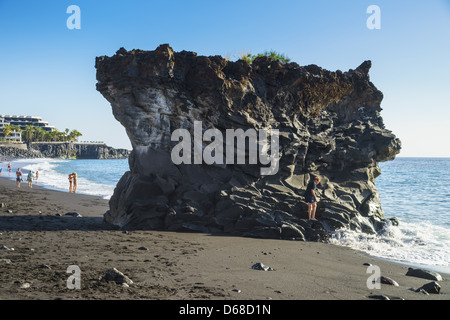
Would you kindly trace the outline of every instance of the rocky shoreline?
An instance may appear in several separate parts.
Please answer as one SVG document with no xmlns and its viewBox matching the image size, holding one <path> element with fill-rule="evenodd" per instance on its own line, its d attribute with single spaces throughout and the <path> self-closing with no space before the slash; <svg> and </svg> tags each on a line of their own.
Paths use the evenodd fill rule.
<svg viewBox="0 0 450 320">
<path fill-rule="evenodd" d="M 367 60 L 354 70 L 330 72 L 315 65 L 301 66 L 296 63 L 283 64 L 265 57 L 256 58 L 251 65 L 242 60 L 230 61 L 219 56 L 199 56 L 193 52 L 174 52 L 169 45 L 162 45 L 153 51 L 119 49 L 113 57 L 98 57 L 96 61 L 97 77 L 97 89 L 111 104 L 114 116 L 125 127 L 133 147 L 130 157 L 130 169 L 118 183 L 110 202 L 110 209 L 105 216 L 106 221 L 126 229 L 145 229 L 178 231 L 223 232 L 231 234 L 265 238 L 325 241 L 331 231 L 344 227 L 375 234 L 386 222 L 374 180 L 381 173 L 377 163 L 394 159 L 401 149 L 401 141 L 385 127 L 380 114 L 383 95 L 370 81 L 369 72 L 372 63 Z M 262 164 L 228 164 L 214 165 L 185 163 L 175 164 L 171 158 L 171 152 L 178 142 L 171 139 L 171 134 L 178 129 L 186 130 L 195 142 L 196 123 L 201 123 L 201 137 L 210 129 L 225 137 L 228 130 L 279 130 L 279 169 L 276 174 L 263 176 L 261 172 Z M 320 222 L 307 221 L 307 205 L 303 197 L 306 186 L 312 176 L 320 176 L 318 216 Z M 204 140 L 192 149 L 203 150 L 210 145 Z"/>
<path fill-rule="evenodd" d="M 0 144 L 0 153 L 3 157 L 12 158 L 50 158 L 73 159 L 126 159 L 129 157 L 130 151 L 125 149 L 117 149 L 104 145 L 106 144 L 92 143 L 62 142 L 34 142 L 36 143 L 22 144 Z"/>
</svg>

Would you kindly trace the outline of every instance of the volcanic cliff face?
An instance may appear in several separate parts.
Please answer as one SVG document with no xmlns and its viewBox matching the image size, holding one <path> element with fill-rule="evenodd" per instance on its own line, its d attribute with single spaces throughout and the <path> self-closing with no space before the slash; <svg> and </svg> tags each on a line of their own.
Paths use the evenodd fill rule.
<svg viewBox="0 0 450 320">
<path fill-rule="evenodd" d="M 127 159 L 129 155 L 129 151 L 125 149 L 117 149 L 101 144 L 69 142 L 56 143 L 34 142 L 30 144 L 30 149 L 38 151 L 41 153 L 42 157 L 53 158 L 66 158 L 89 159 Z"/>
<path fill-rule="evenodd" d="M 125 149 L 117 149 L 101 144 L 69 142 L 33 142 L 26 144 L 13 144 L 9 143 L 0 145 L 0 154 L 13 158 L 51 158 L 70 159 L 74 158 L 81 159 L 127 159 L 129 155 L 130 151 Z"/>
<path fill-rule="evenodd" d="M 400 141 L 384 127 L 380 114 L 383 95 L 369 80 L 370 61 L 366 61 L 354 70 L 330 72 L 314 65 L 301 67 L 296 63 L 283 64 L 265 57 L 258 58 L 250 65 L 241 60 L 234 62 L 218 56 L 207 57 L 184 51 L 175 53 L 169 45 L 162 45 L 154 51 L 126 50 L 122 48 L 112 57 L 100 57 L 96 58 L 97 88 L 111 104 L 114 116 L 125 127 L 133 147 L 129 160 L 130 169 L 120 180 L 110 201 L 110 209 L 105 215 L 106 221 L 128 229 L 136 228 L 229 233 L 257 237 L 306 240 L 325 240 L 329 232 L 343 226 L 374 233 L 383 223 L 384 217 L 374 180 L 381 173 L 376 163 L 393 159 L 400 150 Z M 225 137 L 228 129 L 265 129 L 272 138 L 271 130 L 279 130 L 279 160 L 275 174 L 263 175 L 261 169 L 265 164 L 238 164 L 174 163 L 171 153 L 179 141 L 171 138 L 175 129 L 187 129 L 195 142 L 196 121 L 200 122 L 201 133 L 214 128 Z M 320 176 L 318 217 L 320 222 L 308 221 L 303 193 L 312 175 Z M 203 137 L 199 147 L 205 150 L 211 142 Z"/>
</svg>

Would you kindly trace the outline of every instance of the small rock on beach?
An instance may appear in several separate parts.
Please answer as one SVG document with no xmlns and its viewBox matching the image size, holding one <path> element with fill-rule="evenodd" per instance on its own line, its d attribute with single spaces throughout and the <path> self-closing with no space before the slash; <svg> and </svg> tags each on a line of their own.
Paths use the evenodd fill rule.
<svg viewBox="0 0 450 320">
<path fill-rule="evenodd" d="M 409 268 L 406 274 L 407 276 L 411 276 L 425 279 L 430 280 L 437 281 L 441 281 L 443 280 L 441 275 L 435 272 L 430 271 L 422 269 L 419 269 Z"/>
<path fill-rule="evenodd" d="M 381 275 L 380 280 L 381 283 L 395 286 L 399 286 L 399 284 L 394 280 L 388 277 L 382 276 Z"/>
<path fill-rule="evenodd" d="M 417 292 L 425 292 L 429 294 L 439 294 L 441 289 L 440 285 L 436 282 L 434 281 L 424 285 L 416 290 L 414 291 Z"/>
<path fill-rule="evenodd" d="M 77 212 L 68 212 L 64 214 L 67 216 L 78 217 L 82 217 L 82 215 Z"/>
<path fill-rule="evenodd" d="M 118 284 L 125 284 L 129 285 L 133 284 L 133 281 L 128 277 L 124 274 L 115 268 L 111 268 L 113 269 L 108 270 L 104 276 L 103 277 L 104 280 L 109 281 L 113 281 L 117 283 Z"/>
<path fill-rule="evenodd" d="M 270 271 L 274 271 L 274 269 L 261 263 L 257 263 L 255 264 L 250 268 L 255 270 Z"/>
</svg>

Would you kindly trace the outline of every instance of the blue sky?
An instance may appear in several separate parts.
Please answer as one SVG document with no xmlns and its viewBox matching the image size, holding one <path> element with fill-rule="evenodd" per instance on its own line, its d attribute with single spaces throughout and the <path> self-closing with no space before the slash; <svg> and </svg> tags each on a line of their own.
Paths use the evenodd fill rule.
<svg viewBox="0 0 450 320">
<path fill-rule="evenodd" d="M 371 80 L 384 94 L 382 115 L 387 128 L 393 131 L 403 142 L 402 156 L 423 156 L 450 157 L 449 129 L 450 105 L 450 0 L 415 1 L 389 0 L 302 1 L 298 0 L 259 1 L 222 1 L 202 0 L 138 1 L 74 0 L 32 1 L 0 0 L 0 114 L 38 115 L 59 129 L 77 129 L 84 134 L 81 140 L 101 140 L 114 147 L 132 148 L 124 129 L 113 117 L 109 104 L 95 89 L 95 56 L 114 55 L 119 48 L 153 50 L 162 43 L 168 43 L 177 51 L 185 50 L 194 51 L 201 55 L 222 55 L 235 59 L 243 52 L 257 53 L 270 49 L 282 52 L 301 65 L 316 64 L 331 71 L 355 68 L 365 60 L 372 60 Z M 371 5 L 378 5 L 381 10 L 381 30 L 370 30 L 366 27 L 367 9 Z M 71 4 L 81 8 L 81 30 L 69 30 L 65 22 L 71 15 L 65 12 Z"/>
</svg>

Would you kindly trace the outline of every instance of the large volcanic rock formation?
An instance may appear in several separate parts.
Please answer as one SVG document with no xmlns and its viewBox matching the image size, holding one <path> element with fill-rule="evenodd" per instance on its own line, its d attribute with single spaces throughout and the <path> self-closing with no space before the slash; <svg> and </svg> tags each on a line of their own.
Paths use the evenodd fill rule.
<svg viewBox="0 0 450 320">
<path fill-rule="evenodd" d="M 265 57 L 257 58 L 251 65 L 241 60 L 234 62 L 218 56 L 199 56 L 193 52 L 174 52 L 169 45 L 161 45 L 155 51 L 127 50 L 122 48 L 112 57 L 101 56 L 96 59 L 97 77 L 97 89 L 111 104 L 114 116 L 125 127 L 133 147 L 129 160 L 130 170 L 121 178 L 110 201 L 110 209 L 105 215 L 105 221 L 127 229 L 151 229 L 181 231 L 222 232 L 246 236 L 306 240 L 325 240 L 331 231 L 344 227 L 375 233 L 384 223 L 384 215 L 374 180 L 380 173 L 378 162 L 392 160 L 400 150 L 400 141 L 385 128 L 380 114 L 383 95 L 369 80 L 370 61 L 366 61 L 354 70 L 330 72 L 315 65 L 300 66 L 296 63 L 283 64 Z M 214 128 L 225 137 L 228 129 L 264 129 L 270 132 L 275 129 L 279 132 L 279 159 L 277 171 L 271 175 L 262 175 L 263 163 L 241 164 L 174 163 L 171 153 L 181 140 L 172 141 L 172 134 L 177 129 L 187 129 L 194 142 L 195 122 L 201 122 L 201 133 Z M 308 221 L 303 193 L 312 175 L 320 176 L 318 217 L 320 222 Z M 206 148 L 212 142 L 204 140 L 194 148 Z"/>
</svg>

